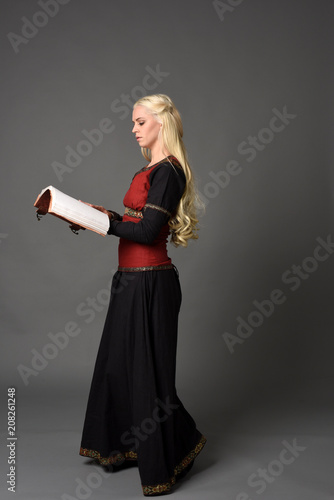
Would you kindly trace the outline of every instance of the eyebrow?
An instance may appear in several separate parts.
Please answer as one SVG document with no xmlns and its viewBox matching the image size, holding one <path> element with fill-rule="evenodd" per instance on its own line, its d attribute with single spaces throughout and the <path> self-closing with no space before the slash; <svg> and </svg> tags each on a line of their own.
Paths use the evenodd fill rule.
<svg viewBox="0 0 334 500">
<path fill-rule="evenodd" d="M 135 120 L 136 121 L 132 120 L 133 124 L 134 122 L 145 118 L 139 117 Z"/>
</svg>

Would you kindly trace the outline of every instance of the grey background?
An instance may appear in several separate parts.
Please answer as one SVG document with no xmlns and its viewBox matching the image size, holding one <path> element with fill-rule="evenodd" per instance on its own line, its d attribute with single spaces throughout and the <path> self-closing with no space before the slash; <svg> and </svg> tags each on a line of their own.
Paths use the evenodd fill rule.
<svg viewBox="0 0 334 500">
<path fill-rule="evenodd" d="M 248 498 L 333 500 L 332 466 L 333 448 L 333 261 L 332 253 L 293 292 L 281 276 L 313 255 L 319 237 L 325 240 L 333 233 L 332 103 L 333 4 L 329 1 L 251 0 L 232 2 L 222 21 L 211 1 L 69 1 L 15 52 L 7 33 L 21 35 L 24 16 L 31 21 L 41 6 L 34 0 L 3 0 L 1 21 L 2 82 L 0 236 L 1 272 L 1 361 L 2 405 L 1 496 L 6 497 L 7 450 L 6 441 L 7 386 L 17 388 L 18 477 L 16 498 L 59 499 L 64 492 L 75 497 L 76 478 L 86 479 L 91 469 L 78 452 L 89 387 L 106 311 L 106 289 L 117 266 L 117 239 L 86 231 L 75 237 L 64 223 L 50 216 L 37 223 L 33 204 L 40 191 L 49 184 L 80 199 L 122 212 L 122 200 L 134 172 L 146 164 L 131 132 L 131 109 L 127 117 L 111 108 L 111 103 L 128 93 L 132 102 L 138 97 L 149 67 L 166 73 L 149 93 L 166 93 L 173 99 L 183 118 L 185 142 L 201 193 L 208 200 L 198 242 L 192 241 L 187 249 L 170 247 L 169 253 L 179 270 L 183 296 L 179 327 L 177 392 L 208 441 L 189 479 L 173 493 L 175 498 L 237 499 L 243 491 Z M 255 307 L 252 301 L 268 299 L 274 289 L 281 289 L 287 299 L 231 353 L 222 335 L 226 332 L 235 335 L 238 315 L 246 320 Z M 95 129 L 103 118 L 110 118 L 115 128 L 59 182 L 52 165 L 56 162 L 65 163 L 67 145 L 75 149 L 84 136 L 82 131 Z M 278 457 L 284 439 L 307 448 L 260 494 L 247 484 L 248 476 Z M 31 367 L 34 348 L 40 353 L 50 341 L 49 333 L 63 332 L 68 322 L 75 322 L 81 331 L 25 384 L 17 366 Z M 90 493 L 96 498 L 142 498 L 137 470 L 118 472 Z M 274 133 L 252 161 L 238 150 L 242 142 L 266 132 L 275 109 L 283 113 L 296 115 L 282 131 Z M 226 170 L 229 161 L 238 160 L 241 170 L 226 187 L 212 186 L 213 175 Z M 90 298 L 97 299 L 100 310 L 90 322 L 77 309 Z"/>
</svg>

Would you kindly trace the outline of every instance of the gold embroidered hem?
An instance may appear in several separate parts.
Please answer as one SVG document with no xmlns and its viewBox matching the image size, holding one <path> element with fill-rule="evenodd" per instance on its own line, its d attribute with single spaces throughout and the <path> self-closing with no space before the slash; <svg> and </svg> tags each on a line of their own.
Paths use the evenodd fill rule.
<svg viewBox="0 0 334 500">
<path fill-rule="evenodd" d="M 174 268 L 173 264 L 169 264 L 165 265 L 150 266 L 138 267 L 124 267 L 118 266 L 118 271 L 124 272 L 141 271 L 161 270 L 173 269 Z"/>
<path fill-rule="evenodd" d="M 206 438 L 202 435 L 198 443 L 194 449 L 181 461 L 181 463 L 176 466 L 174 470 L 174 474 L 168 482 L 163 483 L 152 486 L 153 485 L 148 485 L 142 486 L 144 496 L 153 496 L 159 493 L 170 491 L 171 487 L 176 483 L 177 477 L 197 456 L 203 448 L 206 442 Z"/>
<path fill-rule="evenodd" d="M 168 482 L 154 485 L 143 485 L 142 488 L 144 496 L 153 496 L 158 493 L 170 491 L 171 487 L 176 483 L 177 477 L 197 456 L 203 448 L 206 442 L 206 438 L 202 435 L 197 445 L 174 469 L 174 474 Z M 99 451 L 87 449 L 80 447 L 80 455 L 98 460 L 101 465 L 106 465 L 119 464 L 124 462 L 124 460 L 137 460 L 138 456 L 136 452 L 130 451 L 121 453 L 121 452 L 115 455 L 107 457 L 102 457 Z"/>
<path fill-rule="evenodd" d="M 87 449 L 80 447 L 79 455 L 84 456 L 98 460 L 101 465 L 108 465 L 122 463 L 126 460 L 137 460 L 138 457 L 136 452 L 130 451 L 121 453 L 121 452 L 115 455 L 107 457 L 102 457 L 98 451 Z"/>
</svg>

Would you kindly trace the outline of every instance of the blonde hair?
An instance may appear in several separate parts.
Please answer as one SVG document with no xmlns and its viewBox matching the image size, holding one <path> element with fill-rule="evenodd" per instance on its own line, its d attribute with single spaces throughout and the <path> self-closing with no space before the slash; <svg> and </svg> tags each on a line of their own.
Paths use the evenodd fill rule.
<svg viewBox="0 0 334 500">
<path fill-rule="evenodd" d="M 159 135 L 162 151 L 167 150 L 169 153 L 177 158 L 184 172 L 186 179 L 186 184 L 184 192 L 175 212 L 168 222 L 171 229 L 171 241 L 176 247 L 180 245 L 186 247 L 189 239 L 198 239 L 198 229 L 197 209 L 205 207 L 198 194 L 194 181 L 192 170 L 189 164 L 186 149 L 182 140 L 183 134 L 183 127 L 181 117 L 173 102 L 167 95 L 161 94 L 153 94 L 155 95 L 144 96 L 134 103 L 134 107 L 138 105 L 144 106 L 162 125 Z M 141 151 L 145 159 L 151 161 L 150 150 L 142 147 Z"/>
</svg>

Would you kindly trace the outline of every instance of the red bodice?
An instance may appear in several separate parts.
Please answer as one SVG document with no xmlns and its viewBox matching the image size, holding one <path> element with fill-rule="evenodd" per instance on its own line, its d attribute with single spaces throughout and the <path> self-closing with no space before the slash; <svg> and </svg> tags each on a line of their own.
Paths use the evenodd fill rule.
<svg viewBox="0 0 334 500">
<path fill-rule="evenodd" d="M 167 253 L 167 241 L 169 233 L 169 225 L 165 224 L 162 228 L 158 236 L 151 245 L 140 243 L 124 238 L 120 238 L 118 251 L 119 255 L 119 267 L 146 267 L 166 265 L 170 265 L 171 261 Z M 145 167 L 135 175 L 129 189 L 125 195 L 123 202 L 126 208 L 126 212 L 123 217 L 123 222 L 130 221 L 138 224 L 142 220 L 141 213 L 146 203 L 149 187 L 150 189 L 149 176 L 152 171 L 158 164 L 149 167 Z"/>
</svg>

